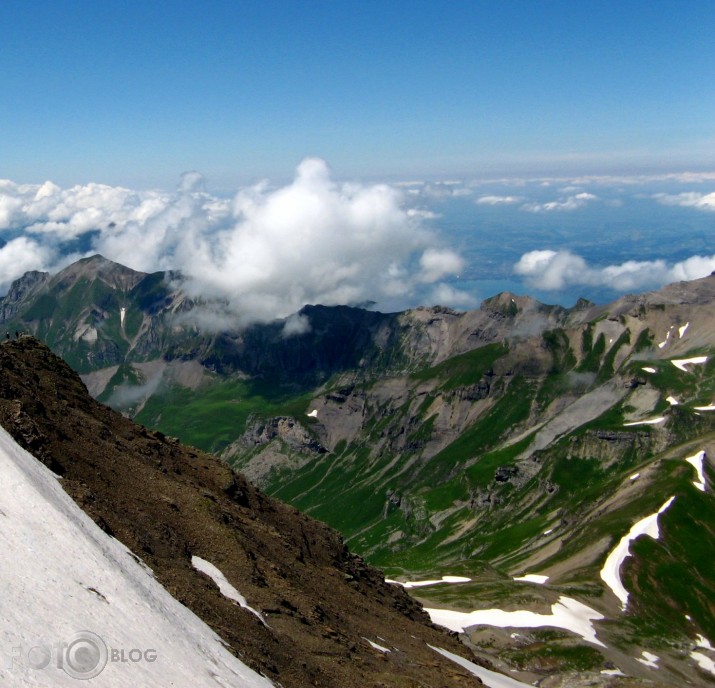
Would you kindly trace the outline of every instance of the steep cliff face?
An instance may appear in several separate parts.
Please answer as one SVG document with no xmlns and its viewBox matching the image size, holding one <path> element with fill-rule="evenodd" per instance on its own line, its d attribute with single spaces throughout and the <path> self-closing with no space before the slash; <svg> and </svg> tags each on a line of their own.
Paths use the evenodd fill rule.
<svg viewBox="0 0 715 688">
<path fill-rule="evenodd" d="M 13 282 L 8 292 L 3 298 L 0 307 L 0 320 L 4 323 L 12 320 L 16 318 L 19 310 L 36 292 L 40 291 L 45 284 L 50 281 L 50 274 L 38 271 L 29 271 L 20 278 Z"/>
<path fill-rule="evenodd" d="M 156 579 L 214 629 L 242 660 L 283 686 L 463 686 L 479 684 L 473 675 L 429 649 L 428 643 L 468 656 L 454 638 L 432 626 L 424 610 L 399 587 L 385 583 L 382 574 L 348 551 L 338 533 L 261 493 L 215 458 L 139 426 L 91 399 L 77 375 L 35 338 L 26 337 L 0 345 L 0 421 L 19 443 L 60 476 L 62 486 L 103 530 L 121 541 L 154 572 Z M 259 615 L 222 596 L 214 582 L 191 564 L 194 556 L 216 565 Z"/>
</svg>

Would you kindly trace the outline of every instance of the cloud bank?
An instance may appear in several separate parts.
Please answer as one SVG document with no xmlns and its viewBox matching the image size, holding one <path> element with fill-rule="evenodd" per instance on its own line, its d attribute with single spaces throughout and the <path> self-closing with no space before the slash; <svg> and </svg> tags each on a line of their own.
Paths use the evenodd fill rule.
<svg viewBox="0 0 715 688">
<path fill-rule="evenodd" d="M 571 286 L 582 285 L 608 287 L 618 291 L 626 291 L 658 287 L 671 282 L 697 279 L 710 275 L 715 269 L 715 256 L 693 256 L 683 261 L 669 264 L 662 260 L 648 261 L 627 261 L 621 264 L 602 267 L 592 267 L 580 256 L 568 251 L 536 250 L 523 254 L 514 267 L 514 273 L 525 278 L 527 285 L 538 289 L 558 291 Z"/>
<path fill-rule="evenodd" d="M 139 191 L 97 184 L 62 189 L 50 182 L 40 185 L 20 185 L 0 180 L 0 231 L 11 240 L 0 250 L 0 267 L 6 284 L 29 269 L 53 270 L 68 262 L 67 245 L 82 240 L 89 244 L 79 256 L 97 253 L 139 271 L 179 270 L 184 277 L 183 288 L 191 295 L 222 300 L 222 313 L 205 314 L 204 324 L 232 319 L 237 325 L 288 317 L 310 302 L 331 305 L 376 301 L 379 307 L 404 306 L 405 300 L 417 294 L 437 293 L 452 297 L 453 306 L 465 301 L 465 295 L 454 289 L 440 289 L 443 280 L 463 270 L 464 259 L 443 245 L 427 226 L 428 216 L 408 209 L 402 190 L 382 184 L 369 185 L 333 182 L 325 161 L 307 158 L 298 166 L 294 180 L 282 188 L 272 188 L 265 182 L 238 192 L 234 198 L 224 199 L 206 194 L 200 173 L 185 173 L 176 192 Z M 286 335 L 296 334 L 307 324 L 296 321 L 287 326 Z"/>
</svg>

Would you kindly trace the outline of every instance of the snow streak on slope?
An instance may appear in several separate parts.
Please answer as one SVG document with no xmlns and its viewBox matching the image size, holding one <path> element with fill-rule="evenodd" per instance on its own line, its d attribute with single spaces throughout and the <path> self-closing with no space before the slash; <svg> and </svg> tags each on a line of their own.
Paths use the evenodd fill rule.
<svg viewBox="0 0 715 688">
<path fill-rule="evenodd" d="M 670 506 L 675 498 L 671 496 L 657 512 L 646 517 L 634 524 L 628 533 L 621 539 L 619 543 L 609 555 L 601 571 L 600 576 L 622 603 L 622 610 L 626 609 L 629 594 L 623 585 L 620 576 L 620 569 L 626 558 L 630 556 L 630 543 L 641 535 L 647 535 L 655 539 L 659 538 L 658 516 Z"/>
<path fill-rule="evenodd" d="M 675 359 L 671 360 L 672 364 L 679 369 L 684 372 L 689 372 L 686 366 L 693 364 L 703 364 L 707 362 L 708 358 L 707 356 L 699 356 L 686 359 Z"/>
<path fill-rule="evenodd" d="M 205 560 L 197 556 L 192 556 L 192 564 L 194 568 L 209 576 L 219 588 L 221 594 L 237 603 L 243 608 L 251 612 L 259 618 L 264 625 L 267 625 L 261 613 L 249 605 L 245 597 L 227 580 L 225 576 L 216 566 Z"/>
<path fill-rule="evenodd" d="M 402 586 L 407 589 L 421 587 L 431 586 L 439 584 L 455 584 L 471 582 L 471 579 L 466 577 L 445 575 L 440 579 L 434 579 L 418 581 L 401 582 L 399 581 L 385 578 L 385 582 Z"/>
<path fill-rule="evenodd" d="M 377 650 L 382 653 L 390 653 L 391 651 L 390 649 L 383 646 L 363 636 L 363 639 L 366 640 L 373 649 Z"/>
<path fill-rule="evenodd" d="M 265 688 L 274 685 L 248 668 L 225 649 L 219 636 L 167 592 L 122 544 L 102 532 L 62 489 L 50 471 L 14 442 L 4 429 L 0 428 L 0 546 L 0 577 L 4 594 L 3 613 L 0 619 L 0 682 L 5 685 L 77 688 L 77 679 L 89 679 L 101 674 L 101 687 L 108 688 L 133 685 L 151 688 L 174 686 Z"/>
<path fill-rule="evenodd" d="M 685 460 L 693 466 L 697 474 L 698 480 L 693 482 L 693 486 L 704 492 L 706 488 L 703 464 L 705 456 L 705 451 L 701 451 L 696 454 L 685 459 Z"/>
<path fill-rule="evenodd" d="M 430 645 L 431 649 L 446 657 L 466 669 L 471 673 L 479 677 L 487 688 L 532 688 L 529 684 L 519 681 L 507 676 L 503 675 L 480 666 L 448 651 L 441 648 L 435 647 Z"/>
<path fill-rule="evenodd" d="M 624 427 L 627 427 L 641 425 L 657 425 L 665 422 L 665 417 L 655 417 L 657 418 L 647 419 L 624 423 Z"/>
<path fill-rule="evenodd" d="M 523 582 L 528 582 L 538 584 L 543 584 L 547 582 L 549 578 L 549 576 L 542 575 L 538 574 L 526 574 L 521 576 L 513 578 L 513 580 Z"/>
</svg>

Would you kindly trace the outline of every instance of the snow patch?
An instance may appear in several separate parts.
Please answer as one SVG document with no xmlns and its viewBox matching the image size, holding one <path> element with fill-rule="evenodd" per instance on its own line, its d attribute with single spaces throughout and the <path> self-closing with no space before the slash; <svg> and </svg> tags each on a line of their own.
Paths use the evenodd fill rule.
<svg viewBox="0 0 715 688">
<path fill-rule="evenodd" d="M 544 584 L 549 578 L 549 576 L 536 574 L 526 574 L 519 577 L 514 577 L 513 580 L 518 581 L 528 582 L 538 584 Z"/>
<path fill-rule="evenodd" d="M 698 634 L 696 637 L 696 643 L 697 647 L 704 648 L 715 652 L 715 648 L 705 636 Z"/>
<path fill-rule="evenodd" d="M 688 328 L 690 323 L 689 322 L 679 328 L 678 331 L 679 334 L 679 338 L 683 338 L 684 335 Z"/>
<path fill-rule="evenodd" d="M 657 662 L 659 661 L 659 657 L 656 655 L 647 651 L 642 651 L 642 658 L 637 658 L 636 657 L 637 661 L 650 668 L 659 669 Z"/>
<path fill-rule="evenodd" d="M 374 642 L 363 636 L 363 639 L 367 641 L 373 649 L 375 649 L 383 653 L 390 653 L 391 651 L 390 649 L 380 645 L 378 643 Z"/>
<path fill-rule="evenodd" d="M 639 478 L 640 477 L 640 473 L 638 472 L 630 476 L 629 480 L 633 481 Z"/>
<path fill-rule="evenodd" d="M 543 535 L 548 535 L 552 533 L 553 531 L 553 529 L 551 528 L 543 532 Z"/>
<path fill-rule="evenodd" d="M 705 451 L 701 451 L 696 454 L 685 459 L 689 463 L 693 466 L 696 472 L 698 479 L 697 481 L 693 481 L 693 485 L 700 490 L 704 492 L 706 487 L 703 463 L 705 456 Z"/>
<path fill-rule="evenodd" d="M 220 637 L 169 593 L 131 557 L 126 547 L 102 531 L 62 489 L 47 468 L 15 443 L 5 430 L 0 427 L 0 509 L 3 523 L 0 532 L 0 576 L 5 600 L 11 600 L 0 617 L 0 636 L 12 658 L 0 666 L 0 684 L 49 688 L 77 688 L 79 679 L 90 679 L 100 673 L 102 688 L 122 688 L 128 685 L 156 688 L 172 685 L 216 688 L 217 684 L 247 688 L 270 688 L 273 684 L 246 666 L 226 649 Z M 120 663 L 111 660 L 113 651 L 141 651 L 143 661 Z M 42 651 L 48 663 L 38 670 L 36 651 Z"/>
<path fill-rule="evenodd" d="M 223 596 L 237 603 L 243 608 L 251 612 L 259 618 L 264 625 L 267 625 L 261 613 L 255 609 L 248 605 L 246 598 L 228 581 L 223 573 L 213 564 L 197 556 L 192 556 L 191 562 L 193 567 L 211 578 L 218 587 Z"/>
<path fill-rule="evenodd" d="M 675 497 L 670 497 L 657 512 L 642 519 L 632 526 L 630 530 L 620 541 L 607 558 L 600 572 L 600 576 L 621 602 L 623 611 L 627 606 L 629 593 L 624 587 L 620 578 L 620 569 L 626 558 L 630 556 L 630 542 L 642 535 L 647 535 L 657 540 L 659 537 L 658 516 L 670 507 Z"/>
<path fill-rule="evenodd" d="M 665 338 L 662 342 L 658 343 L 658 347 L 662 349 L 666 346 L 669 341 L 672 331 L 674 326 L 670 328 L 666 334 Z"/>
<path fill-rule="evenodd" d="M 385 582 L 402 586 L 407 589 L 413 588 L 430 586 L 438 584 L 457 584 L 471 582 L 471 578 L 446 575 L 439 579 L 426 580 L 420 581 L 402 582 L 395 580 L 386 578 Z"/>
<path fill-rule="evenodd" d="M 671 362 L 674 366 L 684 372 L 689 372 L 686 367 L 687 365 L 696 364 L 703 364 L 707 362 L 708 358 L 707 356 L 699 356 L 686 359 L 672 359 Z"/>
<path fill-rule="evenodd" d="M 319 410 L 315 409 L 306 414 L 308 418 L 309 417 L 316 418 L 318 417 L 318 411 Z"/>
<path fill-rule="evenodd" d="M 652 367 L 643 367 L 642 370 L 649 373 L 656 373 L 657 371 L 657 369 Z"/>
<path fill-rule="evenodd" d="M 428 644 L 431 649 L 435 651 L 459 665 L 474 675 L 481 679 L 484 685 L 490 688 L 534 688 L 531 685 L 493 671 L 480 666 L 446 650 Z"/>
<path fill-rule="evenodd" d="M 695 651 L 690 652 L 690 657 L 696 661 L 700 668 L 714 675 L 715 675 L 715 662 L 711 659 L 702 653 Z"/>
<path fill-rule="evenodd" d="M 552 627 L 565 629 L 582 637 L 586 641 L 601 646 L 606 646 L 597 637 L 592 621 L 603 619 L 603 615 L 580 602 L 562 595 L 551 607 L 551 614 L 539 614 L 528 610 L 508 611 L 497 609 L 476 610 L 471 612 L 461 612 L 445 609 L 425 608 L 433 622 L 461 634 L 469 627 L 480 625 L 494 626 L 504 628 L 512 627 L 519 628 Z"/>
<path fill-rule="evenodd" d="M 680 405 L 679 404 L 680 402 L 675 398 L 672 396 L 667 396 L 666 401 L 672 406 Z"/>
<path fill-rule="evenodd" d="M 635 421 L 624 423 L 624 427 L 627 427 L 641 425 L 655 425 L 663 423 L 665 421 L 665 417 L 656 417 L 658 418 L 646 419 L 638 421 Z"/>
<path fill-rule="evenodd" d="M 695 410 L 700 411 L 714 411 L 715 409 L 715 404 L 711 404 L 707 406 L 705 406 L 695 407 Z"/>
<path fill-rule="evenodd" d="M 125 316 L 126 314 L 126 308 L 121 306 L 120 311 L 120 327 L 124 327 Z"/>
<path fill-rule="evenodd" d="M 606 670 L 601 670 L 601 674 L 605 675 L 616 676 L 626 676 L 625 672 L 624 674 L 620 669 L 604 669 Z"/>
</svg>

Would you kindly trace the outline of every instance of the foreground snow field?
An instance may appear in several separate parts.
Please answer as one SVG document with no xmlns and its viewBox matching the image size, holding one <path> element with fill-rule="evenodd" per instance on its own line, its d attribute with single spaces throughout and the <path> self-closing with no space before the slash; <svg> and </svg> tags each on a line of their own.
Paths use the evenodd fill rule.
<svg viewBox="0 0 715 688">
<path fill-rule="evenodd" d="M 251 688 L 266 688 L 274 684 L 247 667 L 226 650 L 220 638 L 202 621 L 169 594 L 121 543 L 102 532 L 62 489 L 56 477 L 48 469 L 15 443 L 5 430 L 0 427 L 0 549 L 0 579 L 4 591 L 2 616 L 0 620 L 0 681 L 3 686 L 78 686 L 77 679 L 94 678 L 92 685 L 109 688 L 132 685 L 148 688 L 211 686 Z"/>
</svg>

